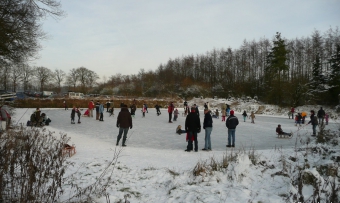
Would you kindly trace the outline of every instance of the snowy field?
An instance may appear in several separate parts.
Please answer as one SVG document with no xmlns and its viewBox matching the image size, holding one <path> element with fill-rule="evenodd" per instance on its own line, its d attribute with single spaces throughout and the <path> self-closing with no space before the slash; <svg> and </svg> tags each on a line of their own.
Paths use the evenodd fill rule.
<svg viewBox="0 0 340 203">
<path fill-rule="evenodd" d="M 270 170 L 274 173 L 281 170 L 280 156 L 294 154 L 294 149 L 304 144 L 311 136 L 312 129 L 311 125 L 299 127 L 294 126 L 293 120 L 283 116 L 256 115 L 255 124 L 250 123 L 250 118 L 244 122 L 240 112 L 235 113 L 240 122 L 236 130 L 236 148 L 226 148 L 227 140 L 227 129 L 224 122 L 220 119 L 213 119 L 213 130 L 211 135 L 212 151 L 201 151 L 204 146 L 204 129 L 198 136 L 199 152 L 185 152 L 186 146 L 185 135 L 176 135 L 175 130 L 178 125 L 184 126 L 185 119 L 182 115 L 183 109 L 179 108 L 180 114 L 178 120 L 168 124 L 168 114 L 166 109 L 161 110 L 162 114 L 157 117 L 155 109 L 150 109 L 143 119 L 140 109 L 137 109 L 135 118 L 133 118 L 133 128 L 129 130 L 127 143 L 127 147 L 123 148 L 115 146 L 118 129 L 116 125 L 117 116 L 120 109 L 115 109 L 115 115 L 110 117 L 108 113 L 104 113 L 104 122 L 95 121 L 95 118 L 81 117 L 81 124 L 71 124 L 70 119 L 71 110 L 57 109 L 41 109 L 42 113 L 46 113 L 52 121 L 46 129 L 53 131 L 58 135 L 60 131 L 66 133 L 71 139 L 69 143 L 76 145 L 77 153 L 67 160 L 74 162 L 74 166 L 70 166 L 67 176 L 77 171 L 76 182 L 83 186 L 93 183 L 111 160 L 117 151 L 122 149 L 112 176 L 112 183 L 106 190 L 111 202 L 122 200 L 125 194 L 130 194 L 129 202 L 285 202 L 281 195 L 295 190 L 290 185 L 288 179 L 282 176 L 273 177 L 268 173 L 261 172 L 263 168 L 251 164 L 248 156 L 240 154 L 236 165 L 231 164 L 233 175 L 218 172 L 210 176 L 193 176 L 192 171 L 197 163 L 213 158 L 219 161 L 230 152 L 248 151 L 253 148 L 266 165 L 278 166 Z M 34 109 L 16 109 L 15 123 L 26 123 Z M 294 132 L 293 139 L 276 139 L 275 129 L 279 123 L 285 132 Z M 66 200 L 74 194 L 66 182 L 62 200 Z M 337 128 L 337 124 L 331 121 L 327 128 Z M 105 197 L 100 197 L 95 202 L 106 202 Z M 200 112 L 201 124 L 203 121 L 203 111 Z M 232 176 L 236 177 L 231 181 Z"/>
</svg>

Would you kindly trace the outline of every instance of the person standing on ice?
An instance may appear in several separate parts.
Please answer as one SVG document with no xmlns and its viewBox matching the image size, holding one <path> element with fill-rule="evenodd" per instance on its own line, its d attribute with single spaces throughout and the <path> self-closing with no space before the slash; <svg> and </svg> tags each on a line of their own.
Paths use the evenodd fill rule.
<svg viewBox="0 0 340 203">
<path fill-rule="evenodd" d="M 228 145 L 225 146 L 227 147 L 235 147 L 235 135 L 236 127 L 239 123 L 238 119 L 235 115 L 234 117 L 234 112 L 232 109 L 230 112 L 230 116 L 228 117 L 226 122 L 226 126 L 228 129 Z"/>
<path fill-rule="evenodd" d="M 294 115 L 295 111 L 294 107 L 291 107 L 290 114 L 292 118 L 293 119 L 294 119 Z M 289 117 L 289 119 L 290 119 L 290 118 Z"/>
<path fill-rule="evenodd" d="M 310 122 L 309 120 L 308 124 L 310 124 L 311 122 L 312 126 L 313 132 L 312 136 L 316 136 L 316 127 L 318 124 L 318 120 L 316 116 L 315 115 L 315 111 L 313 110 L 311 110 Z"/>
<path fill-rule="evenodd" d="M 126 143 L 127 135 L 129 128 L 132 129 L 132 118 L 130 113 L 128 110 L 127 105 L 123 105 L 120 112 L 119 113 L 117 119 L 116 127 L 119 128 L 119 133 L 117 137 L 116 147 L 118 145 L 124 131 L 122 147 L 126 147 Z"/>
<path fill-rule="evenodd" d="M 198 134 L 201 130 L 201 128 L 200 119 L 196 112 L 196 108 L 195 107 L 191 107 L 191 111 L 186 118 L 185 125 L 185 129 L 188 134 L 188 142 L 186 152 L 189 152 L 193 150 L 193 140 L 195 144 L 195 152 L 199 151 L 198 150 L 198 149 L 197 132 Z"/>
<path fill-rule="evenodd" d="M 255 115 L 253 111 L 252 110 L 250 117 L 251 119 L 251 123 L 256 124 L 254 123 Z"/>
<path fill-rule="evenodd" d="M 226 109 L 223 108 L 223 106 L 221 111 L 222 117 L 222 122 L 225 121 L 226 115 Z"/>
<path fill-rule="evenodd" d="M 177 121 L 178 115 L 179 113 L 177 107 L 174 112 L 174 119 L 172 120 Z"/>
<path fill-rule="evenodd" d="M 99 120 L 99 114 L 100 116 L 99 112 L 99 108 L 100 104 L 98 100 L 95 105 L 96 113 L 96 120 Z"/>
<path fill-rule="evenodd" d="M 71 124 L 75 124 L 75 119 L 76 109 L 73 105 L 73 107 L 71 111 Z"/>
<path fill-rule="evenodd" d="M 169 119 L 169 123 L 172 123 L 172 120 L 171 122 L 172 118 L 172 114 L 174 110 L 174 107 L 173 102 L 170 102 L 169 106 L 168 107 Z"/>
<path fill-rule="evenodd" d="M 242 115 L 244 120 L 245 123 L 247 116 L 247 114 L 245 110 L 244 111 Z"/>
<path fill-rule="evenodd" d="M 93 100 L 91 100 L 88 105 L 89 113 L 89 117 L 93 117 L 93 114 L 94 104 Z"/>
<path fill-rule="evenodd" d="M 77 106 L 76 111 L 78 118 L 78 124 L 82 123 L 80 121 L 81 113 L 79 107 L 78 108 Z"/>
<path fill-rule="evenodd" d="M 145 117 L 145 113 L 147 110 L 146 104 L 143 104 L 142 110 L 142 114 L 144 118 Z"/>
<path fill-rule="evenodd" d="M 212 125 L 213 121 L 209 110 L 207 107 L 204 111 L 204 116 L 203 129 L 205 129 L 205 147 L 201 150 L 212 150 L 211 143 L 211 135 L 210 137 L 212 130 Z"/>
<path fill-rule="evenodd" d="M 100 116 L 99 121 L 104 121 L 103 118 L 104 106 L 102 102 L 100 103 L 99 104 L 99 112 Z"/>
<path fill-rule="evenodd" d="M 325 112 L 321 106 L 320 109 L 317 114 L 318 119 L 318 123 L 322 125 L 324 120 L 325 114 Z"/>
</svg>

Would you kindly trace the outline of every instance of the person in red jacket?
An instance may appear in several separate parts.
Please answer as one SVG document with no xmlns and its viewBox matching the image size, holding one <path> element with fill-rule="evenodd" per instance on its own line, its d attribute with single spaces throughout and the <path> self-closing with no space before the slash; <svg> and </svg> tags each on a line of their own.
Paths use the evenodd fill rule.
<svg viewBox="0 0 340 203">
<path fill-rule="evenodd" d="M 172 114 L 174 110 L 174 107 L 173 102 L 171 102 L 168 107 L 169 119 L 169 123 L 172 123 L 171 119 L 172 121 Z"/>
<path fill-rule="evenodd" d="M 291 111 L 289 112 L 292 114 L 290 114 L 292 118 L 293 119 L 294 119 L 294 115 L 295 111 L 294 107 L 291 107 Z M 289 118 L 290 120 L 290 117 Z"/>
<path fill-rule="evenodd" d="M 93 117 L 93 110 L 95 105 L 94 104 L 93 100 L 91 100 L 88 105 L 89 113 L 89 117 Z"/>
</svg>

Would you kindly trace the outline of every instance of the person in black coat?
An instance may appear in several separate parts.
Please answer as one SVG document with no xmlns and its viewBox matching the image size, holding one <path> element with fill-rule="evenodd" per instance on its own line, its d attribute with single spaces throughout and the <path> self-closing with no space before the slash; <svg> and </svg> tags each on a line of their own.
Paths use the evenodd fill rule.
<svg viewBox="0 0 340 203">
<path fill-rule="evenodd" d="M 195 152 L 199 151 L 198 150 L 198 149 L 197 132 L 198 134 L 201 130 L 201 128 L 200 119 L 195 110 L 197 109 L 194 106 L 193 108 L 192 106 L 191 111 L 186 118 L 185 125 L 185 129 L 188 134 L 188 141 L 187 148 L 185 151 L 189 152 L 193 150 L 193 140 L 195 144 Z"/>
<path fill-rule="evenodd" d="M 316 127 L 318 124 L 318 120 L 316 116 L 315 117 L 315 113 L 314 110 L 311 110 L 310 122 L 309 120 L 308 124 L 312 124 L 313 133 L 312 136 L 316 136 Z"/>
<path fill-rule="evenodd" d="M 228 117 L 226 122 L 226 126 L 228 129 L 228 143 L 227 147 L 235 147 L 235 135 L 236 127 L 239 123 L 238 119 L 235 115 L 234 117 L 234 112 L 232 109 L 230 112 L 230 116 Z"/>
<path fill-rule="evenodd" d="M 203 129 L 205 129 L 205 147 L 201 150 L 211 150 L 211 140 L 210 136 L 212 131 L 212 124 L 213 122 L 212 117 L 208 108 L 207 107 L 204 111 L 204 115 Z"/>
<path fill-rule="evenodd" d="M 321 106 L 320 109 L 317 114 L 318 119 L 318 123 L 321 124 L 323 124 L 324 118 L 325 116 L 325 112 Z"/>
</svg>

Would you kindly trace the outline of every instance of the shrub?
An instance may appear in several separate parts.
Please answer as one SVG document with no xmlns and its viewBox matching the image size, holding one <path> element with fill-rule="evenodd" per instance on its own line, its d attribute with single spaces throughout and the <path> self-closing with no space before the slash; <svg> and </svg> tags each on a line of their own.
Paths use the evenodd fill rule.
<svg viewBox="0 0 340 203">
<path fill-rule="evenodd" d="M 65 167 L 64 163 L 65 159 L 62 155 L 63 144 L 67 143 L 68 139 L 65 134 L 61 134 L 59 138 L 54 137 L 51 132 L 46 132 L 45 129 L 28 129 L 21 127 L 21 129 L 10 130 L 0 136 L 0 202 L 53 202 L 57 200 L 62 192 L 61 188 Z"/>
</svg>

